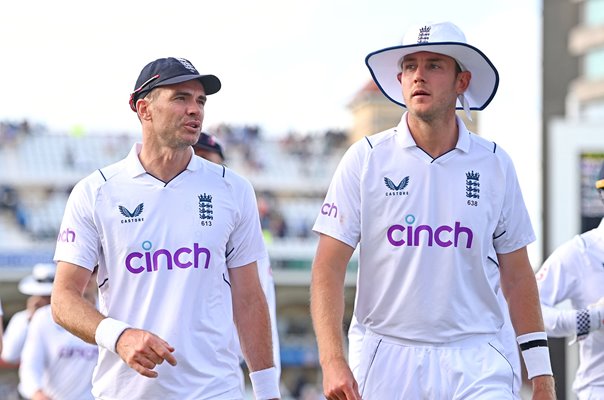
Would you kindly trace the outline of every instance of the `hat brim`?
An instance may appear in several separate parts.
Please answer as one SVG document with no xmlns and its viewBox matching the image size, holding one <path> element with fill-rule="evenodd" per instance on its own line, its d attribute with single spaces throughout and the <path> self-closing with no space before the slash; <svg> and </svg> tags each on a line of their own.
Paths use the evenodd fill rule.
<svg viewBox="0 0 604 400">
<path fill-rule="evenodd" d="M 365 62 L 370 71 L 373 79 L 379 88 L 388 99 L 401 106 L 406 107 L 402 92 L 401 85 L 397 78 L 400 68 L 399 63 L 404 56 L 414 53 L 424 51 L 447 55 L 459 61 L 465 69 L 471 72 L 472 76 L 469 86 L 464 95 L 468 102 L 470 110 L 483 110 L 492 100 L 498 88 L 499 82 L 499 76 L 498 72 L 490 60 L 478 49 L 468 44 L 456 42 L 438 42 L 436 43 L 424 43 L 391 47 L 372 52 L 366 57 Z M 464 109 L 458 100 L 456 109 Z"/>
<path fill-rule="evenodd" d="M 207 96 L 218 92 L 221 88 L 221 83 L 219 79 L 214 75 L 199 75 L 194 74 L 190 75 L 183 75 L 160 81 L 152 87 L 157 87 L 162 86 L 184 82 L 197 79 L 203 86 Z"/>
<path fill-rule="evenodd" d="M 52 292 L 52 288 L 53 284 L 49 282 L 37 282 L 33 276 L 28 276 L 19 281 L 18 288 L 20 292 L 26 295 L 50 296 Z"/>
</svg>

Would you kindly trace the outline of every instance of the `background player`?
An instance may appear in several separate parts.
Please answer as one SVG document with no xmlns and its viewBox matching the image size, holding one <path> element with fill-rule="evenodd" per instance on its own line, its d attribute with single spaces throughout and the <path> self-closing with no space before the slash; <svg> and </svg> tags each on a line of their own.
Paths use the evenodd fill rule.
<svg viewBox="0 0 604 400">
<path fill-rule="evenodd" d="M 2 358 L 6 363 L 19 364 L 21 355 L 26 339 L 30 322 L 37 311 L 42 307 L 50 304 L 51 292 L 57 266 L 53 263 L 40 263 L 33 266 L 31 274 L 23 278 L 19 283 L 18 288 L 21 293 L 29 296 L 26 301 L 26 309 L 16 312 L 11 318 L 8 324 L 4 337 L 4 346 L 2 350 Z"/>
<path fill-rule="evenodd" d="M 52 318 L 50 305 L 46 305 L 38 310 L 32 319 L 22 353 L 19 369 L 20 387 L 20 392 L 23 397 L 33 400 L 93 400 L 91 379 L 98 356 L 98 347 L 84 342 L 55 323 Z M 97 299 L 96 269 L 84 292 L 83 297 L 96 307 Z"/>
<path fill-rule="evenodd" d="M 556 249 L 546 260 L 536 274 L 546 331 L 551 337 L 574 337 L 579 344 L 580 361 L 573 387 L 579 399 L 604 399 L 604 224 L 604 220 L 597 228 L 576 236 Z M 595 186 L 601 198 L 604 194 L 604 164 L 596 179 Z M 572 307 L 559 308 L 554 307 L 565 301 L 569 301 Z"/>
</svg>

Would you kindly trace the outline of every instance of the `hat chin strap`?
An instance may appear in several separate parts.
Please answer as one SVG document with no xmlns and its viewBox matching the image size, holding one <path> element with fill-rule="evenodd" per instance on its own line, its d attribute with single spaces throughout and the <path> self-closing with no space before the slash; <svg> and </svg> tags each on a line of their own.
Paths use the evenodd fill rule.
<svg viewBox="0 0 604 400">
<path fill-rule="evenodd" d="M 461 103 L 466 116 L 468 120 L 473 121 L 471 115 L 469 104 L 469 103 L 462 92 L 461 94 L 458 95 L 458 99 L 460 103 Z"/>
</svg>

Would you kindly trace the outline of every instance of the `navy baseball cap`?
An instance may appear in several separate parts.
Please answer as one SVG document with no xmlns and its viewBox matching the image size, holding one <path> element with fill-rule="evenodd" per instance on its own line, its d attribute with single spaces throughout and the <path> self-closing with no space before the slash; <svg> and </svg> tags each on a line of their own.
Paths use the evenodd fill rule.
<svg viewBox="0 0 604 400">
<path fill-rule="evenodd" d="M 197 142 L 193 147 L 197 148 L 210 151 L 219 154 L 222 159 L 225 160 L 223 152 L 222 147 L 215 136 L 207 134 L 208 133 L 201 132 L 200 136 Z"/>
<path fill-rule="evenodd" d="M 204 88 L 206 95 L 210 95 L 219 91 L 221 87 L 221 81 L 214 75 L 208 74 L 204 75 L 200 74 L 190 61 L 183 58 L 178 58 L 171 57 L 167 58 L 161 58 L 147 64 L 142 70 L 138 78 L 133 92 L 131 93 L 129 103 L 132 110 L 136 112 L 136 104 L 137 100 L 145 96 L 156 87 L 184 82 L 196 79 L 200 81 Z"/>
</svg>

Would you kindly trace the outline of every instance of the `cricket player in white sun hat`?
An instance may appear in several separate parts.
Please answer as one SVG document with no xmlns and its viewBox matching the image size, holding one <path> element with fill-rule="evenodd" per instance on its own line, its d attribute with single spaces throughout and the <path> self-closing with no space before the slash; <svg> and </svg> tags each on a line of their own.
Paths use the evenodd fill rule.
<svg viewBox="0 0 604 400">
<path fill-rule="evenodd" d="M 10 363 L 19 363 L 22 351 L 24 346 L 28 331 L 30 322 L 37 311 L 50 303 L 50 297 L 56 270 L 56 265 L 53 263 L 37 263 L 32 268 L 32 273 L 21 279 L 18 285 L 18 290 L 23 294 L 28 296 L 25 309 L 17 312 L 12 316 L 7 327 L 4 338 L 4 347 L 1 356 L 4 361 Z"/>
<path fill-rule="evenodd" d="M 494 143 L 469 132 L 454 110 L 483 110 L 493 98 L 498 87 L 498 72 L 483 52 L 468 44 L 462 31 L 450 22 L 426 23 L 411 27 L 400 45 L 370 53 L 365 61 L 378 87 L 391 100 L 407 109 L 397 127 L 367 137 L 352 145 L 337 168 L 314 228 L 320 237 L 312 271 L 311 309 L 323 374 L 323 391 L 328 399 L 515 399 L 514 372 L 499 337 L 508 310 L 499 303 L 504 295 L 536 399 L 555 399 L 554 385 L 535 278 L 525 249 L 535 238 L 510 156 Z M 357 244 L 360 248 L 354 316 L 365 329 L 358 366 L 354 377 L 346 361 L 341 330 L 344 307 L 343 284 L 346 267 Z"/>
</svg>

